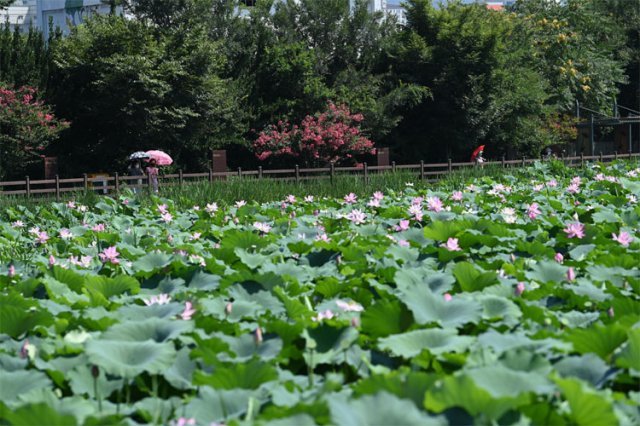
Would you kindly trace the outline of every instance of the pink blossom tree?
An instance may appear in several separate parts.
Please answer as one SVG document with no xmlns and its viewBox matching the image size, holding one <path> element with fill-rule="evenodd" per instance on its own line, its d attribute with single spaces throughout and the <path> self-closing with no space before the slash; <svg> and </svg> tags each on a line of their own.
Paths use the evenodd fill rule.
<svg viewBox="0 0 640 426">
<path fill-rule="evenodd" d="M 29 166 L 40 161 L 45 148 L 57 137 L 59 132 L 68 127 L 69 123 L 65 121 L 56 119 L 49 106 L 37 99 L 37 89 L 30 87 L 22 87 L 15 89 L 0 85 L 0 180 L 6 177 L 22 177 Z"/>
<path fill-rule="evenodd" d="M 312 115 L 307 115 L 298 126 L 280 121 L 275 125 L 270 125 L 261 132 L 253 145 L 254 152 L 258 159 L 262 161 L 276 158 L 295 159 L 304 166 L 325 165 L 331 162 L 342 163 L 353 163 L 358 155 L 375 153 L 373 142 L 361 134 L 360 124 L 363 119 L 362 114 L 352 114 L 347 106 L 334 104 L 329 102 L 325 111 Z"/>
</svg>

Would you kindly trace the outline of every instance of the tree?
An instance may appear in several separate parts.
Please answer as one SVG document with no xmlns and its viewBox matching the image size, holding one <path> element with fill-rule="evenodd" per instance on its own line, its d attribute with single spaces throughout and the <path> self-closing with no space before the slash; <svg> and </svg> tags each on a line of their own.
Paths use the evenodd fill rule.
<svg viewBox="0 0 640 426">
<path fill-rule="evenodd" d="M 291 125 L 281 121 L 277 125 L 270 125 L 262 131 L 253 145 L 254 151 L 258 159 L 263 161 L 275 158 L 285 158 L 294 159 L 305 166 L 323 166 L 331 162 L 346 163 L 353 163 L 358 156 L 374 153 L 373 142 L 361 134 L 360 125 L 363 119 L 362 114 L 352 114 L 348 108 L 344 105 L 337 106 L 329 102 L 325 111 L 318 114 L 306 116 L 299 125 Z"/>
<path fill-rule="evenodd" d="M 38 91 L 32 87 L 22 87 L 15 89 L 0 84 L 0 180 L 7 178 L 23 178 L 33 165 L 39 164 L 47 146 L 56 139 L 61 131 L 68 127 L 68 123 L 57 119 L 52 113 L 51 108 L 38 99 Z"/>
<path fill-rule="evenodd" d="M 224 65 L 224 58 L 218 54 L 218 45 L 209 41 L 200 27 L 165 34 L 144 22 L 113 16 L 98 16 L 75 28 L 70 36 L 61 41 L 55 52 L 54 86 L 50 88 L 49 95 L 60 115 L 75 123 L 62 140 L 53 147 L 56 153 L 63 154 L 70 160 L 60 166 L 67 173 L 123 167 L 128 155 L 135 150 L 156 148 L 168 150 L 180 165 L 193 169 L 206 165 L 208 150 L 234 140 L 241 131 L 242 114 L 237 105 L 234 87 L 217 75 Z"/>
</svg>

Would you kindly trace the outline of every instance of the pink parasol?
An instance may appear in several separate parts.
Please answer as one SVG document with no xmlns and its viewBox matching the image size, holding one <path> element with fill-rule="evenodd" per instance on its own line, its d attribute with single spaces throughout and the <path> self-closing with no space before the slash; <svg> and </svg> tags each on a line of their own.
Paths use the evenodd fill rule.
<svg viewBox="0 0 640 426">
<path fill-rule="evenodd" d="M 171 157 L 166 153 L 162 151 L 158 150 L 149 150 L 151 151 L 146 151 L 146 154 L 152 159 L 156 160 L 157 165 L 161 166 L 170 165 L 171 165 L 173 161 Z"/>
<path fill-rule="evenodd" d="M 472 154 L 471 157 L 470 161 L 472 162 L 475 161 L 480 152 L 483 152 L 484 150 L 485 145 L 481 145 L 475 149 Z"/>
</svg>

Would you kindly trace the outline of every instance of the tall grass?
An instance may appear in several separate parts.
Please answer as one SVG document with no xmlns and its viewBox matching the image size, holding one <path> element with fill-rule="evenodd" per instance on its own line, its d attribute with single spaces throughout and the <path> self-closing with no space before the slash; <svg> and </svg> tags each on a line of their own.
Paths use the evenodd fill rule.
<svg viewBox="0 0 640 426">
<path fill-rule="evenodd" d="M 405 188 L 408 182 L 413 183 L 415 188 L 437 188 L 447 191 L 459 189 L 469 183 L 486 177 L 499 178 L 507 175 L 518 176 L 531 174 L 533 168 L 545 167 L 548 173 L 555 176 L 566 176 L 575 172 L 560 161 L 552 161 L 540 166 L 503 168 L 499 165 L 486 165 L 482 167 L 470 167 L 455 170 L 451 173 L 443 175 L 435 181 L 421 180 L 418 172 L 400 169 L 395 172 L 371 173 L 366 184 L 363 175 L 339 174 L 331 181 L 328 177 L 315 179 L 303 180 L 297 183 L 293 180 L 246 177 L 231 177 L 226 180 L 187 182 L 180 186 L 165 186 L 160 188 L 159 197 L 171 199 L 179 206 L 188 207 L 195 205 L 204 205 L 213 201 L 223 204 L 231 204 L 239 200 L 254 201 L 259 203 L 284 199 L 289 193 L 299 198 L 309 194 L 318 197 L 332 197 L 341 198 L 352 191 L 361 198 L 370 196 L 374 191 L 399 191 Z M 23 196 L 0 196 L 0 211 L 20 205 L 29 208 L 56 201 L 54 197 L 50 195 L 27 198 Z M 94 191 L 78 192 L 63 193 L 61 201 L 73 200 L 86 205 L 93 205 L 104 196 Z M 142 193 L 136 195 L 143 204 L 152 204 L 154 200 L 145 189 Z M 124 189 L 125 194 L 133 195 L 130 190 Z M 637 165 L 638 160 L 630 162 Z"/>
</svg>

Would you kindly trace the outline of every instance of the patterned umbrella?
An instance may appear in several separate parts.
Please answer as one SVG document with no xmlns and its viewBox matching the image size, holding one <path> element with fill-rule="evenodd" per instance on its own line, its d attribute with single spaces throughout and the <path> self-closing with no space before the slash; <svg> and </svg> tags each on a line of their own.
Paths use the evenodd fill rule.
<svg viewBox="0 0 640 426">
<path fill-rule="evenodd" d="M 157 165 L 163 166 L 172 164 L 173 161 L 171 157 L 166 153 L 162 151 L 158 150 L 151 150 L 146 152 L 149 158 L 157 160 L 156 161 Z"/>
<path fill-rule="evenodd" d="M 129 156 L 129 160 L 133 160 L 144 159 L 150 158 L 150 157 L 146 152 L 142 151 L 138 151 L 133 153 Z"/>
</svg>

